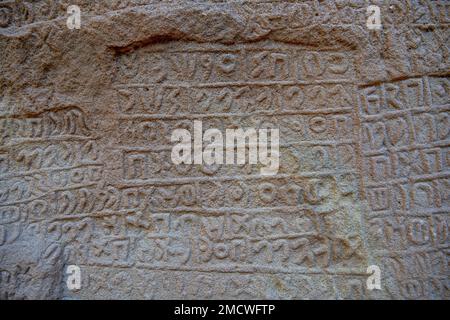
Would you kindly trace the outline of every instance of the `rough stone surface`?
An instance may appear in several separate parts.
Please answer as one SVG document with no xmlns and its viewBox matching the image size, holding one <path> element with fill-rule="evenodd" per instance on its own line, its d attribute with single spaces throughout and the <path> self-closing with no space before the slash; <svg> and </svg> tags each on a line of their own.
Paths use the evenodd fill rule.
<svg viewBox="0 0 450 320">
<path fill-rule="evenodd" d="M 303 299 L 449 299 L 449 105 L 449 1 L 397 1 L 209 1 L 79 0 L 17 1 L 0 1 L 0 299 L 83 299 L 102 298 L 175 299 L 244 298 Z M 190 128 L 194 120 L 202 120 L 205 128 L 280 127 L 281 168 L 276 176 L 260 176 L 256 165 L 229 166 L 173 165 L 170 159 L 170 134 L 176 128 Z M 81 290 L 67 290 L 65 269 L 69 264 L 81 267 Z M 369 30 L 366 25 L 368 4 L 381 7 L 382 30 Z M 381 270 L 381 290 L 367 290 L 367 266 L 376 264 Z M 81 7 L 81 29 L 68 30 L 66 8 L 71 4 Z"/>
</svg>

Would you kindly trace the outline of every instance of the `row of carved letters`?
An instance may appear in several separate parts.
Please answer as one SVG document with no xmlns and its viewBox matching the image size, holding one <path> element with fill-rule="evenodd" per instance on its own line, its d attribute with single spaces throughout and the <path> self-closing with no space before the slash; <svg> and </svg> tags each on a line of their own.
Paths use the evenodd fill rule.
<svg viewBox="0 0 450 320">
<path fill-rule="evenodd" d="M 290 85 L 289 83 L 275 82 L 266 85 L 254 84 L 244 82 L 238 85 L 232 84 L 225 86 L 211 84 L 209 88 L 189 87 L 178 85 L 164 86 L 160 85 L 150 86 L 142 85 L 138 87 L 120 87 L 116 89 L 118 110 L 126 114 L 140 113 L 149 114 L 205 113 L 214 113 L 251 112 L 255 110 L 306 110 L 311 111 L 322 108 L 332 108 L 337 110 L 354 105 L 354 99 L 347 84 L 328 84 Z"/>
<path fill-rule="evenodd" d="M 3 207 L 11 206 L 10 202 L 22 200 L 23 204 L 29 208 L 22 209 L 39 216 L 43 214 L 68 215 L 106 210 L 112 210 L 149 208 L 176 208 L 176 206 L 210 208 L 231 207 L 250 208 L 281 206 L 318 206 L 332 203 L 336 192 L 343 196 L 356 193 L 356 186 L 352 188 L 351 183 L 356 180 L 355 176 L 342 175 L 338 177 L 330 176 L 312 179 L 277 179 L 265 181 L 251 179 L 245 183 L 237 180 L 213 181 L 206 181 L 168 185 L 153 185 L 138 187 L 115 188 L 111 186 L 100 189 L 82 187 L 58 190 L 50 190 L 41 194 L 36 194 L 36 190 L 32 191 L 23 186 L 13 186 L 3 191 L 1 201 Z M 34 200 L 33 195 L 46 195 L 47 200 L 43 197 Z"/>
<path fill-rule="evenodd" d="M 281 80 L 320 79 L 335 77 L 346 78 L 351 76 L 353 72 L 353 63 L 351 55 L 341 52 L 313 52 L 293 50 L 282 52 L 261 49 L 247 50 L 246 53 L 213 51 L 209 52 L 165 53 L 142 51 L 135 52 L 119 56 L 117 62 L 118 80 L 127 82 L 145 80 L 154 83 L 166 81 L 233 81 L 241 79 L 264 80 Z"/>
</svg>

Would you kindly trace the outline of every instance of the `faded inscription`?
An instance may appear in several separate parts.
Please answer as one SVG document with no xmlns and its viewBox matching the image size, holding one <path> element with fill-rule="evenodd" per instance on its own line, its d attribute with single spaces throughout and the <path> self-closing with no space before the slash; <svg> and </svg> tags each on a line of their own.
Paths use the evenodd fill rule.
<svg viewBox="0 0 450 320">
<path fill-rule="evenodd" d="M 380 7 L 382 30 L 366 29 L 367 1 L 237 2 L 163 3 L 154 1 L 72 2 L 81 8 L 82 23 L 79 29 L 66 28 L 66 4 L 59 1 L 7 2 L 0 3 L 0 50 L 6 54 L 0 66 L 0 299 L 43 298 L 246 299 L 449 299 L 449 181 L 450 175 L 448 21 L 448 1 L 373 1 Z M 173 164 L 171 134 L 175 129 L 193 130 L 194 121 L 202 121 L 203 130 L 232 128 L 279 129 L 279 169 L 273 177 L 260 175 L 260 165 L 200 164 Z M 381 289 L 371 290 L 365 285 L 371 264 L 381 269 Z M 68 287 L 68 266 L 77 271 L 76 286 Z"/>
</svg>

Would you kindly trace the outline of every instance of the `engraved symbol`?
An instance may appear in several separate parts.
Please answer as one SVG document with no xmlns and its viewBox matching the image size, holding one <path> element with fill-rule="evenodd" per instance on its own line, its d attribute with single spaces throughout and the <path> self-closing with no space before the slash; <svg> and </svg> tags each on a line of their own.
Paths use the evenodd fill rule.
<svg viewBox="0 0 450 320">
<path fill-rule="evenodd" d="M 376 265 L 370 265 L 367 269 L 367 273 L 371 275 L 368 278 L 366 283 L 368 291 L 369 290 L 375 290 L 373 289 L 381 290 L 381 272 L 380 268 Z"/>
<path fill-rule="evenodd" d="M 371 5 L 367 7 L 367 14 L 369 15 L 366 22 L 367 28 L 370 30 L 381 30 L 382 26 L 381 21 L 381 17 L 380 8 L 375 5 Z"/>
<path fill-rule="evenodd" d="M 9 8 L 3 7 L 5 8 L 0 8 L 0 27 L 3 28 L 8 27 L 11 21 L 11 13 Z"/>
<path fill-rule="evenodd" d="M 80 29 L 81 27 L 81 12 L 80 8 L 76 5 L 70 5 L 67 9 L 67 13 L 69 16 L 67 19 L 66 23 L 67 27 L 71 30 L 76 29 Z"/>
<path fill-rule="evenodd" d="M 66 270 L 66 274 L 68 274 L 69 275 L 66 282 L 67 286 L 68 289 L 73 291 L 81 289 L 81 271 L 79 266 L 75 265 L 69 265 Z"/>
</svg>

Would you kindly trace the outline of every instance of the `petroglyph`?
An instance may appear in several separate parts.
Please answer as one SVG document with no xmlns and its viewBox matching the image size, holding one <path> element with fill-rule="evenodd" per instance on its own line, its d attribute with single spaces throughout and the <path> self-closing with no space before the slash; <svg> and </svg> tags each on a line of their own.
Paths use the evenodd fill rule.
<svg viewBox="0 0 450 320">
<path fill-rule="evenodd" d="M 450 2 L 446 1 L 373 1 L 380 9 L 381 28 L 367 28 L 367 0 L 285 2 L 281 1 L 77 1 L 3 1 L 0 9 L 0 299 L 125 298 L 150 299 L 449 299 L 450 122 L 448 35 Z M 195 162 L 175 164 L 171 159 L 173 132 L 179 128 L 191 132 L 200 120 L 203 132 L 211 128 L 223 133 L 228 129 L 279 130 L 279 166 L 274 175 L 261 175 L 262 163 L 245 161 L 240 164 Z M 366 287 L 367 268 L 373 264 L 381 270 L 381 290 Z M 67 5 L 80 7 L 81 28 L 67 28 Z M 80 267 L 80 289 L 66 287 L 68 265 Z"/>
</svg>

